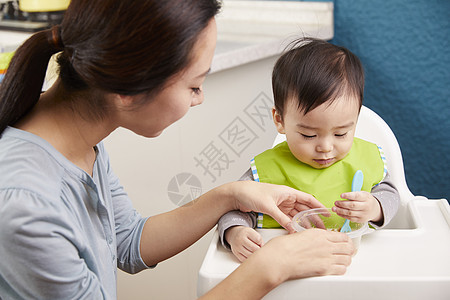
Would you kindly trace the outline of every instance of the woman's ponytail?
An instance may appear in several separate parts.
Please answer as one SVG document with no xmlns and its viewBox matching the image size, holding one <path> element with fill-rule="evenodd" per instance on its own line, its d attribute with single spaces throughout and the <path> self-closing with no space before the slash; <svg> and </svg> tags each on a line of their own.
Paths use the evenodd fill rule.
<svg viewBox="0 0 450 300">
<path fill-rule="evenodd" d="M 58 65 L 58 97 L 85 118 L 97 120 L 107 116 L 109 106 L 105 94 L 135 95 L 146 94 L 145 100 L 151 101 L 151 95 L 162 90 L 169 80 L 188 66 L 192 57 L 192 50 L 200 34 L 219 11 L 220 7 L 220 0 L 176 0 L 166 1 L 156 0 L 136 1 L 136 5 L 124 5 L 124 0 L 72 0 L 64 15 L 61 25 L 34 35 L 19 48 L 13 58 L 0 86 L 0 135 L 8 125 L 13 125 L 34 107 L 39 98 L 48 63 L 53 54 L 62 51 L 56 61 Z"/>
<path fill-rule="evenodd" d="M 55 25 L 52 29 L 47 30 L 36 33 L 23 43 L 16 51 L 10 63 L 0 87 L 0 137 L 6 127 L 15 123 L 23 116 L 32 109 L 39 99 L 47 68 L 50 59 L 52 55 L 62 50 L 64 46 L 61 40 L 60 27 Z"/>
</svg>

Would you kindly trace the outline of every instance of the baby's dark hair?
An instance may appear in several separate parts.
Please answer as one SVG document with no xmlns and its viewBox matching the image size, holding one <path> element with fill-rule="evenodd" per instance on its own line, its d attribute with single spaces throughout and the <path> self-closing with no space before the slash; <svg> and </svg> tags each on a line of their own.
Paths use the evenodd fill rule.
<svg viewBox="0 0 450 300">
<path fill-rule="evenodd" d="M 294 99 L 298 101 L 298 108 L 305 114 L 326 102 L 332 103 L 337 98 L 343 96 L 354 96 L 358 98 L 360 106 L 362 106 L 364 87 L 364 71 L 359 58 L 346 48 L 334 45 L 322 40 L 311 38 L 303 38 L 293 42 L 288 46 L 287 50 L 278 60 L 275 65 L 272 75 L 272 85 L 274 97 L 275 107 L 280 116 L 284 116 L 285 103 L 290 99 Z"/>
</svg>

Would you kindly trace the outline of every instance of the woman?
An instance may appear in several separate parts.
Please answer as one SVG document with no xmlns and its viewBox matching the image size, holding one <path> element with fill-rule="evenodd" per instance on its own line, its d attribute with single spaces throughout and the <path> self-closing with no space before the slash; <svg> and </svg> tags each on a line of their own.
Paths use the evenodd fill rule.
<svg viewBox="0 0 450 300">
<path fill-rule="evenodd" d="M 202 85 L 212 61 L 216 40 L 215 16 L 220 8 L 215 0 L 136 1 L 132 3 L 116 0 L 95 1 L 72 0 L 61 25 L 34 35 L 17 50 L 0 88 L 0 212 L 0 294 L 3 299 L 41 298 L 50 299 L 116 299 L 116 268 L 135 273 L 155 265 L 187 248 L 212 228 L 223 214 L 231 210 L 258 211 L 269 214 L 290 231 L 290 216 L 303 209 L 321 206 L 312 196 L 286 187 L 252 182 L 235 182 L 220 186 L 206 193 L 191 203 L 170 212 L 144 219 L 132 207 L 127 195 L 111 170 L 107 154 L 101 141 L 120 125 L 144 137 L 156 137 L 166 128 L 185 114 L 189 108 L 203 102 Z M 287 279 L 330 274 L 343 274 L 350 262 L 353 248 L 346 235 L 321 231 L 310 231 L 274 239 L 244 263 L 225 280 L 204 297 L 208 299 L 233 298 L 258 299 Z M 50 55 L 58 52 L 59 78 L 47 92 L 40 93 Z M 186 225 L 183 232 L 170 226 L 175 220 Z"/>
</svg>

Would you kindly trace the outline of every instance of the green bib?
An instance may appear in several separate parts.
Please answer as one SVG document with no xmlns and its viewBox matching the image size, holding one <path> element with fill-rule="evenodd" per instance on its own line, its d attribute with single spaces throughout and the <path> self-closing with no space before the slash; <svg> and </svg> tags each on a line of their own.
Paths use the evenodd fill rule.
<svg viewBox="0 0 450 300">
<path fill-rule="evenodd" d="M 251 162 L 252 169 L 254 180 L 257 181 L 288 186 L 312 195 L 328 208 L 334 207 L 334 202 L 343 199 L 339 197 L 342 193 L 351 191 L 351 184 L 353 176 L 357 170 L 362 170 L 364 177 L 364 182 L 361 190 L 370 192 L 373 187 L 382 181 L 386 173 L 385 157 L 380 147 L 374 144 L 358 138 L 354 138 L 354 142 L 350 151 L 345 158 L 324 169 L 316 169 L 296 159 L 290 151 L 286 141 L 279 144 L 274 147 L 256 156 Z M 281 227 L 274 219 L 267 215 L 259 214 L 257 228 L 279 228 Z"/>
</svg>

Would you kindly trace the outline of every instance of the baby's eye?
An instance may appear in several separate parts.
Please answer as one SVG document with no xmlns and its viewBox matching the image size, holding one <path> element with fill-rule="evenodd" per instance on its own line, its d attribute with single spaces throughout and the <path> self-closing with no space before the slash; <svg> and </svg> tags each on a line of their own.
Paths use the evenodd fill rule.
<svg viewBox="0 0 450 300">
<path fill-rule="evenodd" d="M 340 134 L 335 134 L 336 137 L 345 137 L 347 135 L 347 131 L 346 133 Z"/>
<path fill-rule="evenodd" d="M 311 135 L 301 134 L 303 138 L 307 139 L 311 139 L 315 137 L 317 135 Z"/>
</svg>

